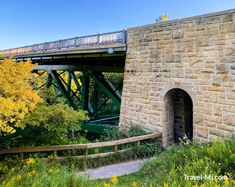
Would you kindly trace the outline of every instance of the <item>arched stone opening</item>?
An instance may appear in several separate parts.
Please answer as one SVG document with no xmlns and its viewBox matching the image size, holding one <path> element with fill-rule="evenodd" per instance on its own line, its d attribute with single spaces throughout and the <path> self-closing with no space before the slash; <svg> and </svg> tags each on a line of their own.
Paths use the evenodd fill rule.
<svg viewBox="0 0 235 187">
<path fill-rule="evenodd" d="M 193 139 L 193 103 L 191 98 L 189 94 L 185 91 L 181 89 L 177 88 L 168 91 L 164 97 L 165 107 L 166 116 L 165 123 L 168 128 L 169 129 L 173 129 L 168 132 L 168 137 L 169 135 L 170 139 L 176 143 L 178 143 L 180 138 L 182 138 L 186 135 L 189 139 Z"/>
</svg>

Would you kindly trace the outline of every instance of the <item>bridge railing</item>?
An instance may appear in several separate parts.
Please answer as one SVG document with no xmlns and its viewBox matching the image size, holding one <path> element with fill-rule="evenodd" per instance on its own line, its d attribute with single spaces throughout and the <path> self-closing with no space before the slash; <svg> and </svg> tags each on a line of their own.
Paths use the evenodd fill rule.
<svg viewBox="0 0 235 187">
<path fill-rule="evenodd" d="M 23 47 L 16 48 L 0 51 L 0 52 L 3 56 L 16 55 L 27 53 L 39 52 L 43 52 L 51 50 L 68 49 L 73 48 L 77 48 L 89 46 L 94 46 L 105 45 L 115 43 L 125 43 L 126 41 L 126 30 L 121 30 L 123 31 L 119 31 L 107 33 L 92 35 L 87 36 L 77 37 L 66 39 L 49 42 L 42 43 Z"/>
</svg>

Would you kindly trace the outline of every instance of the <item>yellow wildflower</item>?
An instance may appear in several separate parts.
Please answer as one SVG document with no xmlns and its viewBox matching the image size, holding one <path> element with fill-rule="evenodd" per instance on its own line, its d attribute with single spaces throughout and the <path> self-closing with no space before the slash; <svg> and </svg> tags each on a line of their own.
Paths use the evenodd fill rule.
<svg viewBox="0 0 235 187">
<path fill-rule="evenodd" d="M 28 158 L 26 161 L 26 165 L 32 165 L 36 163 L 35 159 L 31 158 Z"/>
<path fill-rule="evenodd" d="M 103 187 L 111 187 L 111 185 L 107 183 L 104 183 Z"/>
<path fill-rule="evenodd" d="M 18 174 L 12 178 L 14 182 L 15 181 L 20 181 L 22 178 L 23 177 L 19 174 Z"/>
<path fill-rule="evenodd" d="M 229 181 L 227 176 L 225 176 L 227 175 L 223 176 L 224 182 L 225 184 L 229 184 Z"/>
<path fill-rule="evenodd" d="M 13 173 L 15 170 L 14 166 L 11 170 Z"/>
<path fill-rule="evenodd" d="M 218 139 L 214 139 L 213 142 L 214 144 L 218 143 Z"/>
<path fill-rule="evenodd" d="M 36 174 L 35 170 L 33 170 L 27 174 L 30 178 L 31 177 L 35 175 Z"/>
<path fill-rule="evenodd" d="M 134 180 L 132 183 L 132 187 L 137 187 L 138 185 Z"/>
<path fill-rule="evenodd" d="M 164 182 L 163 187 L 169 187 L 168 182 Z"/>
<path fill-rule="evenodd" d="M 50 167 L 48 170 L 48 173 L 52 173 L 53 171 L 52 167 L 51 169 Z"/>
<path fill-rule="evenodd" d="M 14 185 L 11 181 L 9 183 L 8 181 L 5 185 L 5 187 L 13 187 Z"/>
<path fill-rule="evenodd" d="M 115 185 L 118 183 L 118 179 L 117 176 L 112 176 L 111 179 L 111 183 Z"/>
</svg>

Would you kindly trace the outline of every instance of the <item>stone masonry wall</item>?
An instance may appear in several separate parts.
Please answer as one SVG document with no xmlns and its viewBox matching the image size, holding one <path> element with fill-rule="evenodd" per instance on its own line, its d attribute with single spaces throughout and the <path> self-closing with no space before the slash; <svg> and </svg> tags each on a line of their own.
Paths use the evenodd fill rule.
<svg viewBox="0 0 235 187">
<path fill-rule="evenodd" d="M 172 142 L 173 131 L 172 120 L 170 120 L 166 95 L 170 89 L 179 88 L 187 92 L 190 96 L 193 102 L 193 137 L 203 141 L 208 141 L 216 138 L 229 137 L 235 134 L 235 9 L 231 10 L 189 18 L 133 28 L 128 29 L 127 40 L 127 54 L 125 68 L 120 121 L 120 125 L 124 127 L 134 124 L 140 124 L 148 129 L 162 132 L 163 138 L 163 145 L 166 146 Z"/>
</svg>

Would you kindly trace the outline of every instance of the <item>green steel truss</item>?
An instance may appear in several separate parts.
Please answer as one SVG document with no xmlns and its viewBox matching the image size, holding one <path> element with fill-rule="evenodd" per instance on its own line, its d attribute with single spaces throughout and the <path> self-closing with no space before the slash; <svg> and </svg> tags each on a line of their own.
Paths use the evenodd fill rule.
<svg viewBox="0 0 235 187">
<path fill-rule="evenodd" d="M 104 118 L 98 114 L 104 107 L 108 101 L 113 103 L 114 107 L 120 110 L 121 100 L 121 95 L 119 91 L 120 86 L 116 87 L 106 78 L 102 72 L 98 72 L 84 71 L 76 75 L 77 71 L 69 70 L 60 71 L 54 70 L 47 70 L 47 81 L 44 85 L 48 87 L 52 85 L 56 87 L 66 100 L 69 106 L 73 107 L 75 110 L 80 108 L 88 111 L 90 119 L 91 119 L 90 123 L 93 127 L 86 127 L 89 131 L 94 128 L 95 124 L 107 124 L 105 123 L 113 124 L 113 122 L 118 120 L 119 118 L 118 114 L 114 115 L 108 115 Z M 101 103 L 100 97 L 103 93 L 103 99 Z M 104 129 L 99 127 L 99 130 Z"/>
</svg>

